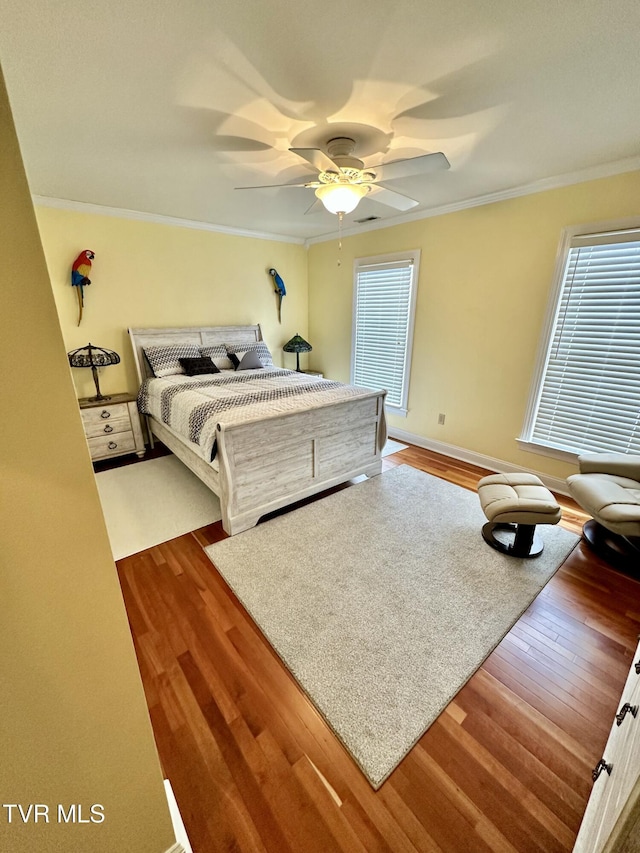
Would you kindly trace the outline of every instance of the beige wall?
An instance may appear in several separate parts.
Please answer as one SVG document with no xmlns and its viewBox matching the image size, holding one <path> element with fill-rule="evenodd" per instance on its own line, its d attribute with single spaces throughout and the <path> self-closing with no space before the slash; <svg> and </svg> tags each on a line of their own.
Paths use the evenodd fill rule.
<svg viewBox="0 0 640 853">
<path fill-rule="evenodd" d="M 100 385 L 103 392 L 137 391 L 127 327 L 152 327 L 259 323 L 277 364 L 294 367 L 293 357 L 284 355 L 280 347 L 296 333 L 307 335 L 307 264 L 305 248 L 299 244 L 272 241 L 88 213 L 62 210 L 39 206 L 36 214 L 67 351 L 89 342 L 115 350 L 122 357 L 122 364 L 100 370 Z M 85 289 L 85 308 L 81 326 L 77 326 L 78 311 L 75 290 L 70 283 L 71 264 L 85 247 L 95 251 L 90 286 Z M 282 324 L 278 323 L 276 298 L 268 268 L 276 267 L 288 290 L 282 307 Z M 72 370 L 79 397 L 95 394 L 90 370 Z"/>
<path fill-rule="evenodd" d="M 344 238 L 340 254 L 335 241 L 311 245 L 309 252 L 309 340 L 313 343 L 312 366 L 344 382 L 349 380 L 353 289 L 353 259 L 417 248 L 422 252 L 420 270 L 408 417 L 390 416 L 389 426 L 562 478 L 575 469 L 570 465 L 541 455 L 520 451 L 515 441 L 522 428 L 536 354 L 548 300 L 561 230 L 566 226 L 640 214 L 640 171 L 585 183 Z M 446 413 L 445 426 L 437 425 L 438 413 Z"/>
<path fill-rule="evenodd" d="M 3 613 L 0 622 L 0 804 L 48 804 L 50 822 L 22 823 L 17 812 L 9 825 L 7 808 L 0 807 L 0 850 L 15 853 L 41 851 L 163 853 L 174 841 L 156 753 L 117 577 L 109 548 L 30 197 L 3 83 L 0 75 L 0 281 L 3 308 L 0 314 L 1 396 L 0 586 Z M 57 805 L 81 804 L 83 820 L 89 819 L 91 804 L 104 805 L 105 821 L 99 824 L 57 824 Z"/>
<path fill-rule="evenodd" d="M 282 353 L 281 346 L 297 331 L 311 342 L 315 350 L 300 362 L 346 382 L 350 372 L 353 259 L 416 248 L 422 251 L 408 416 L 388 418 L 392 427 L 557 477 L 565 477 L 574 467 L 548 457 L 519 450 L 515 439 L 520 435 L 561 233 L 565 226 L 638 215 L 640 172 L 633 172 L 346 237 L 340 252 L 336 240 L 312 245 L 308 251 L 301 245 L 39 206 L 36 214 L 67 351 L 90 342 L 114 349 L 122 356 L 122 364 L 101 370 L 101 387 L 106 393 L 137 389 L 126 328 L 130 326 L 213 325 L 260 322 L 276 362 L 293 368 L 295 359 Z M 84 247 L 96 253 L 82 324 L 78 329 L 76 295 L 69 278 L 71 262 Z M 275 265 L 287 284 L 282 323 L 277 321 L 276 300 L 267 268 Z M 94 394 L 90 370 L 72 370 L 78 396 Z M 440 411 L 447 416 L 444 426 L 436 424 Z"/>
</svg>

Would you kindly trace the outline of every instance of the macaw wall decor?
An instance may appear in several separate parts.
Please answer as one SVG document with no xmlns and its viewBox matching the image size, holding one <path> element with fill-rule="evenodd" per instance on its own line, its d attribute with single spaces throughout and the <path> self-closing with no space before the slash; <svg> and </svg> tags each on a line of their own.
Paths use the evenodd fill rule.
<svg viewBox="0 0 640 853">
<path fill-rule="evenodd" d="M 87 249 L 82 251 L 78 256 L 72 265 L 71 280 L 72 286 L 76 288 L 79 309 L 78 322 L 78 327 L 82 321 L 84 302 L 84 287 L 90 285 L 92 281 L 88 278 L 92 265 L 92 261 L 95 255 L 92 250 Z"/>
<path fill-rule="evenodd" d="M 274 282 L 275 292 L 278 297 L 278 319 L 281 324 L 281 316 L 282 300 L 286 293 L 285 285 L 282 279 L 278 273 L 274 268 L 269 269 L 269 273 L 272 277 Z"/>
</svg>

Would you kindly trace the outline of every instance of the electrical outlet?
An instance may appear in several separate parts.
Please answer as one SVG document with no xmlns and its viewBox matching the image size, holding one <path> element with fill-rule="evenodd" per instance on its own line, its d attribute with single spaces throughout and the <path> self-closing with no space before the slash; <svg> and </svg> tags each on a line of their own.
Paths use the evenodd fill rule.
<svg viewBox="0 0 640 853">
<path fill-rule="evenodd" d="M 438 425 L 444 425 L 445 423 L 445 415 L 444 413 L 440 413 L 438 416 Z"/>
</svg>

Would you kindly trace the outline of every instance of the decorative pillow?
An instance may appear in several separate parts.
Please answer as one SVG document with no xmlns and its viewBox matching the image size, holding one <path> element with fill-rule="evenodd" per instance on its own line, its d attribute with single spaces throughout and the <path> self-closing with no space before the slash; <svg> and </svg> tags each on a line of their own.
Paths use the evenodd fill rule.
<svg viewBox="0 0 640 853">
<path fill-rule="evenodd" d="M 184 371 L 180 363 L 180 358 L 195 358 L 201 356 L 198 345 L 184 344 L 177 345 L 153 346 L 144 348 L 144 352 L 153 372 L 156 377 L 163 377 L 176 374 L 183 374 Z"/>
<path fill-rule="evenodd" d="M 200 356 L 206 356 L 210 357 L 214 364 L 219 370 L 234 369 L 234 365 L 229 358 L 226 348 L 224 344 L 200 347 L 199 352 Z"/>
<path fill-rule="evenodd" d="M 237 354 L 241 358 L 240 353 L 244 353 L 248 351 L 255 351 L 261 361 L 263 366 L 273 366 L 273 358 L 267 346 L 263 341 L 252 343 L 248 343 L 226 344 L 226 350 L 228 354 Z"/>
<path fill-rule="evenodd" d="M 229 357 L 233 363 L 236 370 L 259 369 L 264 369 L 264 365 L 258 356 L 256 352 L 252 350 L 249 350 L 243 353 L 242 352 L 234 353 L 229 353 Z"/>
<path fill-rule="evenodd" d="M 209 356 L 205 357 L 201 356 L 192 358 L 178 358 L 186 376 L 193 376 L 218 373 L 220 372 Z"/>
</svg>

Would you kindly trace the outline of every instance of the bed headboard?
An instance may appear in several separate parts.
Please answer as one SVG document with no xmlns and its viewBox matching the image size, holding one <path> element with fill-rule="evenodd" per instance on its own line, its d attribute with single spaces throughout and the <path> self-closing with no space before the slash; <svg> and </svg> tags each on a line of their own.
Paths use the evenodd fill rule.
<svg viewBox="0 0 640 853">
<path fill-rule="evenodd" d="M 207 346 L 227 343 L 231 344 L 256 342 L 262 340 L 260 325 L 204 327 L 168 328 L 129 328 L 137 376 L 139 383 L 153 375 L 142 349 L 147 346 L 186 343 Z"/>
</svg>

